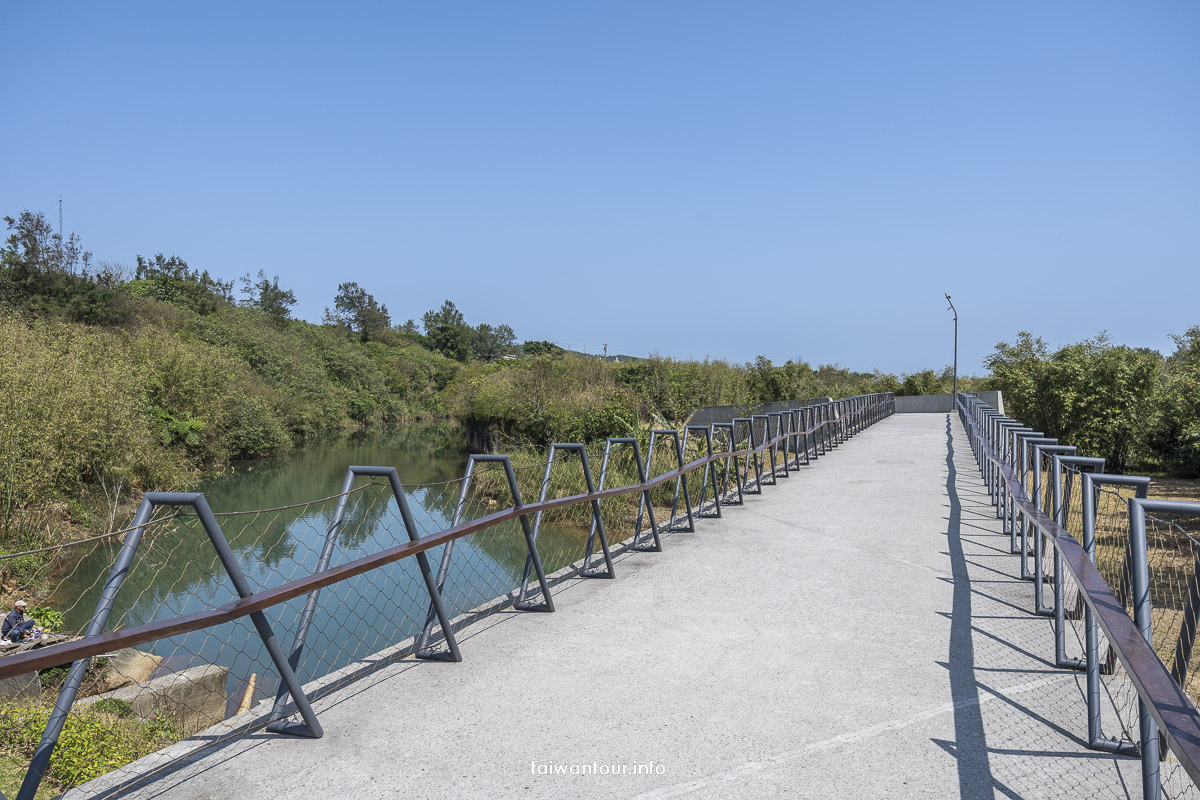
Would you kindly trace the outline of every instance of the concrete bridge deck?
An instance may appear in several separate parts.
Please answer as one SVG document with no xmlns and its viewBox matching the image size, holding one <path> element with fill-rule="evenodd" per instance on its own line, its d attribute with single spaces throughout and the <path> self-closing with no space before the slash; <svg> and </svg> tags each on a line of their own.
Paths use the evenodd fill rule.
<svg viewBox="0 0 1200 800">
<path fill-rule="evenodd" d="M 662 554 L 632 553 L 620 558 L 616 582 L 576 580 L 557 587 L 557 614 L 507 613 L 463 631 L 463 664 L 401 661 L 314 703 L 327 734 L 317 741 L 262 734 L 236 739 L 129 793 L 144 798 L 600 797 L 1122 797 L 1139 792 L 1137 761 L 1086 750 L 1081 675 L 1053 668 L 1051 622 L 1030 614 L 1032 586 L 1015 578 L 1016 563 L 999 533 L 958 418 L 943 414 L 895 416 L 865 431 L 822 460 L 697 530 L 668 536 Z M 594 765 L 625 765 L 631 774 L 569 774 Z"/>
</svg>

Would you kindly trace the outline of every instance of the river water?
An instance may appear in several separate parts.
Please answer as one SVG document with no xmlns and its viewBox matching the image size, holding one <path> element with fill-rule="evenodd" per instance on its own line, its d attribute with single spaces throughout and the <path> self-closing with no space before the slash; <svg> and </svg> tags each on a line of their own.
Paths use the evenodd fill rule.
<svg viewBox="0 0 1200 800">
<path fill-rule="evenodd" d="M 417 422 L 392 430 L 312 445 L 281 459 L 238 463 L 233 470 L 200 486 L 253 589 L 258 591 L 314 572 L 337 501 L 310 502 L 338 494 L 348 465 L 395 465 L 422 536 L 449 526 L 467 456 L 462 428 L 446 422 Z M 324 589 L 298 674 L 303 682 L 350 664 L 418 632 L 429 600 L 415 561 L 411 558 Z M 148 532 L 121 590 L 106 629 L 111 630 L 212 608 L 236 597 L 201 526 L 187 519 Z M 275 691 L 276 673 L 248 618 L 161 641 L 140 648 L 164 657 L 160 673 L 208 663 L 229 667 L 229 707 L 235 709 L 247 677 L 257 675 L 256 698 Z M 464 612 L 520 584 L 527 550 L 515 524 L 504 530 L 489 531 L 460 540 L 454 549 L 444 597 L 451 615 Z M 351 496 L 332 564 L 337 565 L 406 541 L 395 503 L 386 487 L 370 487 Z M 89 620 L 121 543 L 114 541 L 93 549 L 72 565 L 51 603 L 66 613 L 68 629 L 81 630 Z M 544 525 L 539 540 L 548 573 L 581 556 L 586 531 Z M 303 597 L 269 610 L 267 615 L 285 651 L 290 651 Z M 467 520 L 488 510 L 472 503 L 465 511 Z M 428 553 L 435 568 L 442 553 L 440 548 Z M 260 509 L 280 509 L 269 513 L 226 514 Z"/>
</svg>

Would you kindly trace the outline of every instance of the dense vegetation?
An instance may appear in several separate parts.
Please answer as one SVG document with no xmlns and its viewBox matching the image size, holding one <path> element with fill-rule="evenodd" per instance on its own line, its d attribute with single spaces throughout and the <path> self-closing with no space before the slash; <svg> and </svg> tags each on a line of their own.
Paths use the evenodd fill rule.
<svg viewBox="0 0 1200 800">
<path fill-rule="evenodd" d="M 928 371 L 903 378 L 793 363 L 776 366 L 762 356 L 747 366 L 716 362 L 683 362 L 660 357 L 616 363 L 568 352 L 544 340 L 519 343 L 508 325 L 469 324 L 450 300 L 415 320 L 394 325 L 387 307 L 354 281 L 342 283 L 321 325 L 290 318 L 295 295 L 263 272 L 242 277 L 239 300 L 233 282 L 190 267 L 178 256 L 137 256 L 135 268 L 95 264 L 74 235 L 60 237 L 40 214 L 24 213 L 6 220 L 9 234 L 0 255 L 0 352 L 5 353 L 5 369 L 0 372 L 0 548 L 11 552 L 82 531 L 110 530 L 144 490 L 187 488 L 204 472 L 236 459 L 272 456 L 339 429 L 451 414 L 526 444 L 595 438 L 631 430 L 653 420 L 682 421 L 695 406 L 894 390 L 912 394 L 948 390 L 949 377 Z"/>
<path fill-rule="evenodd" d="M 89 708 L 71 711 L 49 763 L 46 777 L 37 797 L 49 797 L 93 779 L 180 740 L 185 733 L 166 712 L 147 721 L 134 716 L 127 703 L 117 700 L 101 700 Z M 0 702 L 0 787 L 8 797 L 15 797 L 26 766 L 34 754 L 52 710 L 52 703 L 44 701 Z"/>
<path fill-rule="evenodd" d="M 447 395 L 447 408 L 454 415 L 477 425 L 486 425 L 513 442 L 542 443 L 550 441 L 588 441 L 606 436 L 628 434 L 647 422 L 679 424 L 696 408 L 708 405 L 752 406 L 769 401 L 849 396 L 863 393 L 891 391 L 903 394 L 950 392 L 951 376 L 929 370 L 900 379 L 884 373 L 858 373 L 827 364 L 816 369 L 801 361 L 776 365 L 761 355 L 752 364 L 736 365 L 721 361 L 682 361 L 656 356 L 631 362 L 614 363 L 560 351 L 523 359 L 465 364 Z M 983 381 L 960 377 L 960 389 L 982 387 Z"/>
<path fill-rule="evenodd" d="M 188 488 L 203 474 L 232 460 L 277 455 L 314 438 L 351 427 L 387 425 L 418 417 L 454 416 L 516 448 L 558 440 L 591 440 L 683 420 L 695 407 L 890 391 L 911 395 L 950 391 L 950 372 L 929 370 L 902 376 L 793 362 L 776 365 L 762 355 L 750 363 L 679 361 L 664 357 L 610 361 L 563 350 L 549 341 L 519 341 L 509 325 L 469 324 L 451 301 L 403 323 L 393 323 L 388 307 L 354 281 L 342 283 L 320 325 L 291 318 L 295 295 L 274 276 L 246 274 L 236 283 L 193 268 L 178 256 L 137 256 L 135 268 L 93 263 L 74 235 L 59 237 L 41 215 L 26 212 L 8 222 L 8 237 L 0 253 L 0 350 L 6 357 L 0 376 L 0 553 L 118 525 L 143 490 Z M 1200 329 L 1190 330 L 1169 359 L 1097 339 L 1049 352 L 1044 343 L 1023 333 L 1014 344 L 1000 344 L 989 362 L 994 378 L 960 378 L 961 390 L 1001 388 L 1012 413 L 1049 433 L 1108 457 L 1114 468 L 1134 466 L 1190 475 L 1200 474 L 1197 390 L 1200 379 Z"/>
<path fill-rule="evenodd" d="M 221 282 L 173 257 L 138 258 L 137 273 L 125 277 L 118 268 L 95 269 L 73 237 L 63 242 L 38 215 L 23 214 L 19 220 L 8 219 L 10 234 L 0 257 L 0 350 L 6 357 L 0 376 L 0 545 L 9 550 L 40 543 L 68 520 L 87 529 L 109 529 L 123 503 L 147 488 L 187 488 L 202 471 L 235 459 L 274 455 L 309 439 L 349 426 L 392 423 L 411 417 L 444 414 L 441 393 L 457 373 L 457 363 L 422 346 L 418 337 L 384 329 L 365 336 L 339 321 L 320 326 L 288 318 L 293 297 L 273 279 L 244 280 L 245 300 L 235 303 L 231 283 Z"/>
<path fill-rule="evenodd" d="M 1200 325 L 1174 337 L 1177 349 L 1167 358 L 1155 351 L 1118 345 L 1103 335 L 1051 351 L 1043 340 L 1023 331 L 1013 343 L 999 343 L 987 363 L 993 374 L 992 383 L 1004 392 L 1006 412 L 1050 436 L 1079 447 L 1081 452 L 1106 458 L 1108 471 L 1165 473 L 1180 477 L 1200 477 Z"/>
</svg>

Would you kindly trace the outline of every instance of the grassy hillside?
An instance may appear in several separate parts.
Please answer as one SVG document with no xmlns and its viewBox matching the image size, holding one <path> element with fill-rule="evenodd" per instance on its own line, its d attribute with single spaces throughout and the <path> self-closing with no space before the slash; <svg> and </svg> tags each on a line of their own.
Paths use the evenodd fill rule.
<svg viewBox="0 0 1200 800">
<path fill-rule="evenodd" d="M 458 365 L 417 345 L 354 341 L 337 329 L 292 320 L 282 327 L 252 311 L 231 306 L 203 316 L 146 299 L 134 299 L 129 323 L 109 327 L 8 311 L 0 319 L 0 347 L 6 354 L 6 368 L 0 372 L 0 463 L 3 469 L 2 521 L 5 544 L 43 527 L 64 514 L 90 528 L 114 516 L 120 501 L 139 490 L 187 488 L 202 471 L 235 459 L 279 454 L 311 438 L 352 425 L 395 423 L 407 418 L 443 414 L 438 394 L 453 377 Z"/>
</svg>

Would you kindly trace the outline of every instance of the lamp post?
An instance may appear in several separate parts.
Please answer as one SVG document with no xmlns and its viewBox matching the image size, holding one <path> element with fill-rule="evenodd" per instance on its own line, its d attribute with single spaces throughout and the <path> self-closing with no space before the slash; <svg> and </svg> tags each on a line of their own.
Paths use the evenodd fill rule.
<svg viewBox="0 0 1200 800">
<path fill-rule="evenodd" d="M 953 394 L 952 405 L 957 402 L 957 325 L 958 321 L 957 312 L 953 304 L 949 294 L 944 294 L 949 304 L 948 310 L 954 311 L 954 350 L 953 373 Z"/>
</svg>

